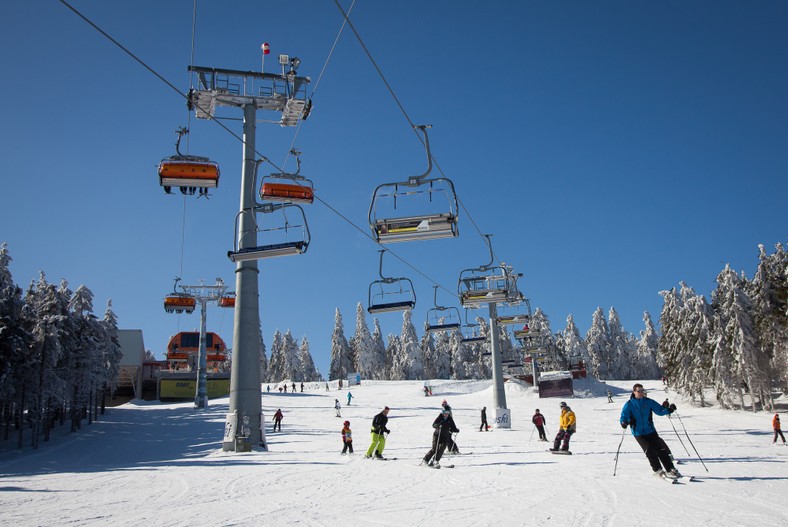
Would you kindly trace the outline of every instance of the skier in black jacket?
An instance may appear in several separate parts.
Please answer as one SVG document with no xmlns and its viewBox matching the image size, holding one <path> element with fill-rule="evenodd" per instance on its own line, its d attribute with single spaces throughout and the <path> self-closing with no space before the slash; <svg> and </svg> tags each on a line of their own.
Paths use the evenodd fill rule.
<svg viewBox="0 0 788 527">
<path fill-rule="evenodd" d="M 444 408 L 441 413 L 434 421 L 432 425 L 434 429 L 431 449 L 428 452 L 423 459 L 422 465 L 433 466 L 440 469 L 439 461 L 443 454 L 451 439 L 451 434 L 460 432 L 453 420 L 450 409 Z M 431 459 L 435 457 L 434 461 Z"/>
</svg>

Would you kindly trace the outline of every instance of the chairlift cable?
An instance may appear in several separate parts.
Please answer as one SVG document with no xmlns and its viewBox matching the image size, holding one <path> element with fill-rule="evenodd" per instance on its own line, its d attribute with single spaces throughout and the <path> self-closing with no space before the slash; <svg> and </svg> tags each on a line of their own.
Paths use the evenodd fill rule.
<svg viewBox="0 0 788 527">
<path fill-rule="evenodd" d="M 188 94 L 184 94 L 172 83 L 93 22 L 71 5 L 65 0 L 58 0 L 65 6 L 97 31 L 174 91 L 186 101 L 190 100 Z M 373 63 L 386 84 L 416 135 L 420 138 L 418 132 L 393 91 L 386 81 L 377 65 L 342 8 L 337 4 L 344 17 L 359 40 Z M 360 227 L 319 196 L 315 197 L 330 210 L 376 244 L 382 246 L 366 230 Z M 440 284 L 400 256 L 389 249 L 390 253 L 396 258 L 433 284 L 439 285 L 441 289 L 452 295 L 457 296 L 455 292 Z M 220 119 L 210 119 L 215 123 L 240 142 L 244 142 L 242 137 L 222 123 Z M 262 161 L 267 163 L 280 172 L 285 172 L 266 156 L 262 154 L 255 148 L 254 152 Z"/>
<path fill-rule="evenodd" d="M 344 18 L 333 44 L 330 49 L 326 59 L 314 85 L 309 100 L 313 99 L 324 74 L 326 70 L 345 27 L 348 22 Z M 295 145 L 296 140 L 300 130 L 303 120 L 299 119 L 290 147 L 283 163 L 285 167 Z M 353 1 L 348 11 L 348 16 L 355 5 L 356 0 Z"/>
<path fill-rule="evenodd" d="M 388 82 L 380 68 L 355 27 L 349 18 L 349 12 L 345 13 L 338 1 L 334 0 L 337 7 L 340 11 L 345 19 L 377 72 L 400 110 L 421 143 L 425 146 L 425 141 L 418 132 L 416 125 L 413 122 L 391 86 Z M 457 199 L 479 235 L 483 238 L 484 235 L 458 196 Z M 437 162 L 431 153 L 430 157 L 435 166 L 444 178 L 447 176 Z"/>
</svg>

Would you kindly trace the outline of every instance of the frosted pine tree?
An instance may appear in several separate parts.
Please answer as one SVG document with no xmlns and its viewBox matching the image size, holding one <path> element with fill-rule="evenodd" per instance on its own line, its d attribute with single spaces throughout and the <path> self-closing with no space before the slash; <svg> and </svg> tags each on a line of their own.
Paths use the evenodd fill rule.
<svg viewBox="0 0 788 527">
<path fill-rule="evenodd" d="M 357 361 L 355 367 L 355 371 L 360 373 L 362 378 L 367 379 L 376 379 L 375 375 L 382 367 L 381 361 L 383 357 L 376 353 L 372 336 L 369 331 L 366 320 L 366 312 L 361 303 L 358 302 L 356 312 L 356 320 L 355 333 L 350 342 L 350 346 Z"/>
<path fill-rule="evenodd" d="M 768 358 L 757 348 L 757 338 L 752 316 L 752 304 L 745 290 L 744 279 L 739 277 L 727 264 L 725 268 L 717 277 L 717 288 L 712 295 L 712 303 L 716 315 L 718 335 L 732 355 L 733 369 L 730 378 L 724 381 L 726 391 L 733 391 L 738 397 L 742 409 L 746 407 L 744 396 L 745 392 L 749 393 L 752 403 L 752 410 L 757 411 L 756 398 L 764 409 L 771 409 L 773 405 L 771 397 L 771 379 L 767 378 Z"/>
<path fill-rule="evenodd" d="M 301 341 L 299 354 L 300 356 L 301 368 L 304 376 L 303 381 L 310 382 L 314 382 L 323 381 L 323 378 L 315 366 L 313 358 L 311 355 L 309 343 L 307 338 L 305 335 Z"/>
<path fill-rule="evenodd" d="M 601 306 L 593 314 L 592 324 L 586 335 L 585 339 L 589 357 L 590 358 L 589 373 L 593 376 L 599 379 L 610 379 L 612 361 L 610 355 L 610 341 L 609 330 Z"/>
<path fill-rule="evenodd" d="M 8 409 L 4 414 L 7 420 L 3 429 L 4 436 L 0 439 L 8 439 L 7 435 L 10 428 L 10 409 L 13 401 L 18 400 L 20 394 L 17 390 L 18 380 L 25 359 L 26 335 L 22 327 L 22 289 L 16 285 L 13 281 L 9 266 L 12 259 L 8 252 L 6 243 L 1 243 L 0 248 L 0 407 Z"/>
<path fill-rule="evenodd" d="M 285 370 L 285 377 L 294 382 L 300 382 L 305 380 L 305 375 L 303 369 L 302 359 L 299 347 L 289 328 L 283 337 L 283 346 L 286 363 Z"/>
<path fill-rule="evenodd" d="M 530 330 L 538 332 L 542 340 L 543 348 L 545 352 L 544 364 L 547 369 L 560 369 L 563 365 L 567 363 L 567 357 L 563 355 L 564 351 L 557 345 L 555 336 L 553 334 L 548 316 L 539 308 L 536 309 L 531 318 Z"/>
<path fill-rule="evenodd" d="M 458 331 L 451 332 L 439 332 L 434 343 L 434 353 L 432 363 L 434 376 L 430 378 L 441 379 L 451 379 L 451 358 L 462 344 L 461 339 L 462 338 Z"/>
<path fill-rule="evenodd" d="M 258 329 L 257 338 L 258 344 L 259 366 L 261 383 L 271 382 L 269 375 L 269 366 L 266 354 L 266 347 L 263 336 L 261 322 L 258 322 Z"/>
<path fill-rule="evenodd" d="M 422 350 L 419 344 L 419 339 L 414 325 L 412 322 L 412 310 L 409 309 L 403 313 L 403 321 L 401 337 L 401 341 L 403 349 L 407 349 L 408 364 L 407 380 L 418 380 L 424 378 L 424 358 Z"/>
<path fill-rule="evenodd" d="M 406 370 L 405 372 L 406 362 L 405 357 L 401 351 L 400 340 L 398 336 L 393 334 L 387 335 L 387 345 L 386 349 L 387 365 L 388 378 L 391 380 L 406 380 Z"/>
<path fill-rule="evenodd" d="M 747 290 L 752 302 L 752 315 L 758 337 L 758 345 L 769 361 L 767 376 L 777 383 L 783 393 L 788 392 L 788 278 L 788 254 L 779 242 L 773 255 L 767 255 L 763 245 L 759 245 L 759 264 L 754 277 Z"/>
<path fill-rule="evenodd" d="M 372 356 L 370 359 L 370 378 L 381 380 L 389 379 L 389 367 L 387 367 L 387 361 L 386 348 L 379 323 L 376 317 L 373 321 L 372 344 Z"/>
<path fill-rule="evenodd" d="M 608 313 L 608 323 L 610 346 L 610 361 L 609 378 L 624 379 L 632 379 L 632 362 L 631 347 L 630 343 L 631 339 L 628 334 L 621 325 L 620 317 L 614 307 L 611 307 Z"/>
<path fill-rule="evenodd" d="M 332 335 L 331 348 L 331 359 L 329 373 L 329 379 L 346 379 L 348 374 L 354 372 L 354 366 L 351 355 L 350 347 L 344 333 L 343 318 L 338 308 L 335 310 L 335 327 Z"/>
<path fill-rule="evenodd" d="M 269 377 L 270 382 L 277 383 L 287 379 L 287 360 L 284 348 L 283 336 L 279 330 L 276 330 L 273 337 L 270 360 L 268 365 Z"/>
<path fill-rule="evenodd" d="M 117 317 L 112 308 L 112 300 L 108 299 L 101 324 L 103 328 L 103 333 L 105 340 L 103 348 L 103 354 L 101 358 L 101 369 L 104 377 L 99 379 L 101 388 L 102 398 L 102 414 L 104 409 L 105 399 L 108 393 L 107 388 L 117 377 L 122 357 L 122 353 L 118 333 L 118 324 Z"/>
<path fill-rule="evenodd" d="M 424 368 L 423 369 L 423 379 L 436 379 L 436 353 L 435 340 L 433 334 L 426 330 L 419 344 L 422 352 Z M 446 332 L 439 332 L 438 335 L 439 335 Z"/>
<path fill-rule="evenodd" d="M 62 356 L 61 332 L 68 318 L 67 298 L 63 297 L 53 285 L 48 283 L 42 271 L 38 282 L 34 286 L 32 283 L 25 296 L 24 305 L 25 320 L 29 325 L 27 329 L 31 336 L 29 352 L 31 358 L 29 376 L 30 397 L 28 401 L 29 414 L 32 422 L 32 446 L 38 449 L 40 436 L 47 413 L 47 404 L 50 399 L 62 396 L 64 387 L 63 382 L 57 375 L 57 365 Z"/>
<path fill-rule="evenodd" d="M 645 329 L 640 331 L 640 337 L 637 343 L 636 350 L 635 370 L 633 373 L 633 378 L 644 379 L 658 379 L 660 375 L 656 360 L 656 356 L 659 340 L 659 338 L 649 313 L 644 311 L 643 318 Z"/>
<path fill-rule="evenodd" d="M 578 364 L 582 361 L 586 368 L 590 368 L 590 362 L 585 342 L 581 336 L 579 330 L 574 321 L 573 314 L 567 316 L 565 329 L 561 332 L 561 340 L 563 353 L 568 362 L 567 366 Z"/>
<path fill-rule="evenodd" d="M 711 309 L 703 296 L 695 293 L 693 289 L 682 282 L 680 294 L 674 290 L 661 292 L 664 302 L 660 319 L 662 334 L 658 347 L 658 359 L 671 387 L 695 400 L 699 399 L 701 407 L 705 404 L 703 388 L 711 382 L 712 359 L 711 340 L 713 322 Z"/>
</svg>

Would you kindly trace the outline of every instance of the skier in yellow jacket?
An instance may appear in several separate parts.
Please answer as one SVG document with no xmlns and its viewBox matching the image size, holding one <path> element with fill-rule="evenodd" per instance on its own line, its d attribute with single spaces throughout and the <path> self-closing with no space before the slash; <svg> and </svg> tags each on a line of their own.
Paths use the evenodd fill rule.
<svg viewBox="0 0 788 527">
<path fill-rule="evenodd" d="M 569 453 L 569 443 L 571 436 L 576 430 L 576 418 L 574 413 L 571 409 L 565 402 L 560 402 L 561 413 L 559 426 L 560 428 L 555 438 L 553 447 L 549 451 L 556 452 L 564 452 Z"/>
</svg>

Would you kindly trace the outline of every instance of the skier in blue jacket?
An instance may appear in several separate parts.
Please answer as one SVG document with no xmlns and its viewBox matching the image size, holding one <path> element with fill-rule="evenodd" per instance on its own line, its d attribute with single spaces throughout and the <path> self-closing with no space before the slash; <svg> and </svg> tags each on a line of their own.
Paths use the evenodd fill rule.
<svg viewBox="0 0 788 527">
<path fill-rule="evenodd" d="M 655 476 L 674 478 L 678 478 L 682 476 L 674 466 L 670 456 L 670 452 L 663 441 L 658 435 L 653 423 L 652 412 L 662 416 L 673 413 L 676 409 L 675 403 L 665 407 L 655 401 L 648 398 L 642 384 L 637 383 L 633 387 L 633 392 L 628 400 L 623 406 L 620 418 L 620 425 L 625 429 L 630 425 L 632 434 L 643 450 L 651 466 Z"/>
</svg>

